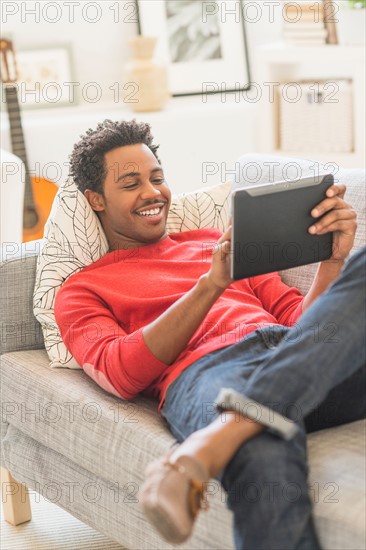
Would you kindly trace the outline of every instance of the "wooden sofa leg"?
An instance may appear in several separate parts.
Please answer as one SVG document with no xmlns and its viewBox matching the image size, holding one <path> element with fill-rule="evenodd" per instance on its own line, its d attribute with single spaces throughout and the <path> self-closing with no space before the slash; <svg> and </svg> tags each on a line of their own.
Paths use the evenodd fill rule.
<svg viewBox="0 0 366 550">
<path fill-rule="evenodd" d="M 31 509 L 28 488 L 23 484 L 18 482 L 14 479 L 9 471 L 2 467 L 1 468 L 1 487 L 3 511 L 5 520 L 15 526 L 25 522 L 31 520 Z"/>
</svg>

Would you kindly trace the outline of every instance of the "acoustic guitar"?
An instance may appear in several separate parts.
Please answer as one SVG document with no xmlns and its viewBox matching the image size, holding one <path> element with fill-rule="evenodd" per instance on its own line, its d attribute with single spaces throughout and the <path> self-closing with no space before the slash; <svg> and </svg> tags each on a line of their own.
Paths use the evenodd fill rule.
<svg viewBox="0 0 366 550">
<path fill-rule="evenodd" d="M 59 187 L 53 182 L 47 179 L 40 177 L 31 177 L 29 173 L 29 167 L 26 152 L 18 99 L 17 76 L 17 71 L 14 52 L 11 41 L 4 39 L 0 39 L 1 59 L 1 79 L 5 89 L 5 95 L 8 114 L 9 118 L 10 134 L 13 153 L 23 161 L 25 168 L 25 188 L 23 210 L 23 242 L 39 239 L 43 237 L 44 226 L 50 213 L 53 201 Z"/>
</svg>

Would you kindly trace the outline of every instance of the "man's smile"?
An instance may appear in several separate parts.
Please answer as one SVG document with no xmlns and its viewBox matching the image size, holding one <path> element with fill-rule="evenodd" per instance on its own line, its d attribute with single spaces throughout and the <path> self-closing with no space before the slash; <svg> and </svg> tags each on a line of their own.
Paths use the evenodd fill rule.
<svg viewBox="0 0 366 550">
<path fill-rule="evenodd" d="M 138 215 L 140 218 L 144 218 L 148 221 L 157 223 L 161 221 L 164 217 L 164 213 L 166 205 L 166 201 L 160 201 L 148 206 L 142 208 L 135 211 L 134 213 Z"/>
</svg>

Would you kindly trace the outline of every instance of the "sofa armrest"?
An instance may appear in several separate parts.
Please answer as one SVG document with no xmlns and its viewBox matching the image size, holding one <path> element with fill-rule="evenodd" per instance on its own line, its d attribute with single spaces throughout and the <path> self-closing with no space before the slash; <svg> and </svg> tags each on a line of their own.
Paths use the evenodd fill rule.
<svg viewBox="0 0 366 550">
<path fill-rule="evenodd" d="M 8 352 L 44 348 L 44 341 L 41 326 L 33 314 L 33 293 L 35 282 L 37 258 L 40 250 L 41 241 L 33 241 L 21 244 L 13 243 L 4 243 L 1 248 L 0 261 L 0 307 L 2 313 L 0 327 L 1 354 Z"/>
<path fill-rule="evenodd" d="M 0 235 L 1 243 L 11 241 L 20 243 L 22 239 L 23 221 L 23 201 L 25 184 L 24 179 L 25 168 L 21 159 L 7 151 L 1 149 L 0 154 L 0 163 L 1 167 L 0 178 Z"/>
</svg>

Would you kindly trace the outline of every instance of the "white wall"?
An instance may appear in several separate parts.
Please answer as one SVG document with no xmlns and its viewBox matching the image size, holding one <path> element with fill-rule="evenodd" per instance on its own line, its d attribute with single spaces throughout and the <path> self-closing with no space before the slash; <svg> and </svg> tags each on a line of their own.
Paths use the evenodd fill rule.
<svg viewBox="0 0 366 550">
<path fill-rule="evenodd" d="M 23 109 L 23 124 L 30 164 L 36 171 L 36 165 L 45 166 L 49 163 L 56 163 L 63 168 L 62 179 L 56 180 L 59 185 L 66 174 L 67 157 L 80 133 L 104 118 L 107 112 L 118 118 L 133 118 L 134 114 L 120 101 L 113 103 L 114 93 L 109 88 L 117 82 L 123 84 L 123 68 L 130 56 L 128 39 L 137 34 L 137 20 L 133 2 L 129 0 L 91 2 L 87 0 L 54 2 L 10 1 L 2 0 L 2 34 L 11 36 L 17 51 L 34 47 L 69 44 L 72 52 L 74 75 L 72 80 L 80 83 L 78 90 L 85 88 L 88 83 L 97 82 L 102 92 L 100 100 L 95 103 L 89 101 L 87 96 L 78 95 L 79 106 L 75 109 L 67 107 L 32 109 Z M 160 135 L 161 151 L 174 155 L 173 138 L 179 135 L 179 145 L 176 149 L 177 159 L 169 158 L 170 170 L 174 178 L 174 166 L 184 166 L 181 156 L 187 154 L 189 158 L 195 158 L 195 163 L 186 163 L 185 172 L 180 171 L 176 177 L 177 190 L 183 190 L 184 182 L 200 182 L 199 140 L 206 139 L 203 162 L 216 158 L 218 163 L 233 159 L 232 151 L 242 153 L 255 150 L 256 104 L 246 104 L 239 119 L 223 118 L 221 110 L 217 117 L 216 133 L 211 130 L 215 125 L 215 114 L 210 112 L 210 131 L 196 133 L 196 139 L 192 139 L 191 125 L 182 117 L 178 117 L 171 128 L 160 132 L 160 124 L 157 128 Z M 255 46 L 280 39 L 282 25 L 280 1 L 247 0 L 245 9 L 246 25 L 252 80 L 256 82 Z M 3 147 L 10 150 L 10 145 L 6 117 L 3 113 L 3 126 L 2 131 Z M 208 109 L 207 105 L 197 100 L 200 110 Z"/>
<path fill-rule="evenodd" d="M 70 46 L 72 57 L 73 80 L 80 83 L 78 98 L 80 103 L 88 103 L 87 98 L 81 96 L 80 91 L 87 83 L 96 82 L 102 87 L 102 97 L 98 104 L 113 102 L 113 92 L 108 88 L 116 82 L 122 82 L 123 67 L 129 56 L 128 39 L 137 33 L 137 20 L 132 1 L 107 1 L 91 2 L 83 0 L 78 1 L 38 2 L 32 1 L 2 2 L 3 35 L 10 33 L 15 49 L 19 51 L 35 47 L 54 46 L 66 44 Z"/>
<path fill-rule="evenodd" d="M 11 1 L 3 0 L 1 9 L 2 15 L 2 35 L 11 35 L 16 52 L 36 47 L 53 46 L 66 44 L 70 46 L 74 80 L 80 84 L 77 89 L 79 103 L 88 103 L 88 97 L 80 93 L 87 83 L 97 82 L 102 89 L 102 98 L 97 104 L 112 103 L 114 99 L 114 92 L 108 88 L 118 82 L 123 82 L 123 68 L 130 55 L 128 40 L 137 34 L 137 14 L 133 0 L 105 1 L 92 2 L 88 0 L 54 1 Z M 246 0 L 240 13 L 245 21 L 252 75 L 255 80 L 256 71 L 254 52 L 256 46 L 278 40 L 281 35 L 282 20 L 281 18 L 282 8 L 279 0 Z M 233 17 L 226 13 L 227 18 Z"/>
</svg>

